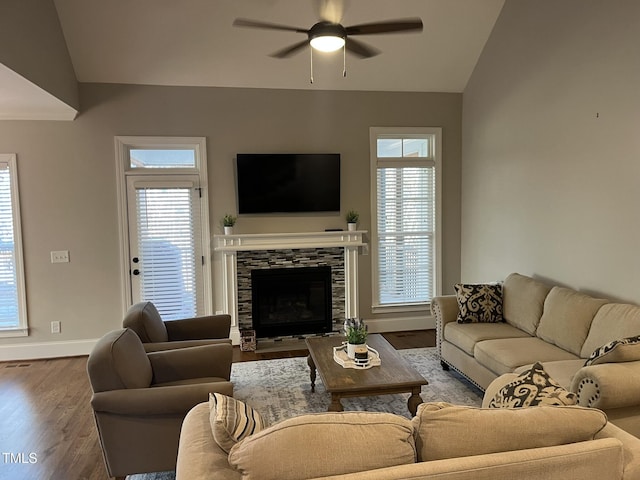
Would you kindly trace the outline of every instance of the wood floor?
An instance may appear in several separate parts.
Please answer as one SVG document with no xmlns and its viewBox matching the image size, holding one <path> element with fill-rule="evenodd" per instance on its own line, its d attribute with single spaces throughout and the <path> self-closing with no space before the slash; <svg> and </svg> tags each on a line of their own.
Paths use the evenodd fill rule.
<svg viewBox="0 0 640 480">
<path fill-rule="evenodd" d="M 86 356 L 56 359 L 0 363 L 0 480 L 104 480 L 108 478 L 104 465 L 90 406 L 91 391 L 86 372 Z M 433 330 L 423 331 L 389 333 L 384 335 L 396 349 L 435 346 L 435 336 Z M 235 346 L 234 351 L 234 362 L 298 356 L 306 356 L 306 350 L 300 349 L 283 352 L 242 352 Z"/>
</svg>

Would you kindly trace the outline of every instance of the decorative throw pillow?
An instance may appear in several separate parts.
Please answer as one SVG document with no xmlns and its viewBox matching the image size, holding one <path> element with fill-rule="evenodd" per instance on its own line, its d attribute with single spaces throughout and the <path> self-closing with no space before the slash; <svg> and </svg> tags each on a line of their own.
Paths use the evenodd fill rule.
<svg viewBox="0 0 640 480">
<path fill-rule="evenodd" d="M 640 334 L 639 336 L 629 337 L 612 341 L 596 349 L 585 362 L 585 366 L 594 365 L 604 363 L 612 363 L 633 361 L 640 360 Z"/>
<path fill-rule="evenodd" d="M 577 401 L 577 396 L 573 393 L 566 390 L 548 375 L 540 363 L 535 363 L 530 370 L 523 372 L 515 379 L 502 388 L 489 403 L 488 408 L 512 408 L 536 406 L 540 405 L 553 406 L 563 406 L 576 405 Z"/>
<path fill-rule="evenodd" d="M 457 319 L 458 323 L 466 323 L 499 322 L 503 321 L 502 294 L 502 284 L 454 284 L 459 311 Z"/>
<path fill-rule="evenodd" d="M 218 393 L 209 393 L 210 422 L 214 439 L 219 446 L 227 453 L 237 442 L 267 427 L 261 415 L 255 410 L 241 401 Z"/>
</svg>

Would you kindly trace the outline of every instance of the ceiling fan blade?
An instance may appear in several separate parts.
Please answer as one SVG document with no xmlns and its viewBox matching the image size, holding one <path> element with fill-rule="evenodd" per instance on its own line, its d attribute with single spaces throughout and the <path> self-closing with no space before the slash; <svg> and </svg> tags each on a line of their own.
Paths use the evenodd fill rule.
<svg viewBox="0 0 640 480">
<path fill-rule="evenodd" d="M 344 14 L 348 5 L 348 0 L 314 0 L 314 5 L 318 17 L 323 21 L 337 24 L 341 23 Z"/>
<path fill-rule="evenodd" d="M 238 18 L 233 21 L 233 26 L 243 27 L 258 28 L 276 30 L 292 31 L 300 33 L 308 33 L 308 30 L 296 27 L 271 23 L 252 20 L 248 19 Z"/>
<path fill-rule="evenodd" d="M 362 58 L 370 58 L 379 54 L 380 51 L 359 41 L 346 37 L 345 47 L 349 52 L 354 54 Z"/>
<path fill-rule="evenodd" d="M 293 55 L 293 54 L 297 53 L 309 44 L 309 40 L 306 39 L 302 41 L 295 44 L 273 53 L 270 56 L 281 59 L 286 58 Z"/>
<path fill-rule="evenodd" d="M 407 31 L 422 31 L 423 27 L 422 19 L 418 18 L 410 18 L 404 19 L 357 25 L 346 27 L 346 31 L 347 35 L 362 35 L 388 33 Z"/>
</svg>

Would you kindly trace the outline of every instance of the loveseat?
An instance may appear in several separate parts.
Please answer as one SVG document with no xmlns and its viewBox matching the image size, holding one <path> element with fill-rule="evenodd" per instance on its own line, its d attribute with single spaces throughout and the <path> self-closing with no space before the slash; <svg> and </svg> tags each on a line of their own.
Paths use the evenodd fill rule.
<svg viewBox="0 0 640 480">
<path fill-rule="evenodd" d="M 501 283 L 503 321 L 462 323 L 465 319 L 458 321 L 460 293 L 433 298 L 432 311 L 436 319 L 438 352 L 444 368 L 452 367 L 483 390 L 497 377 L 506 373 L 521 372 L 540 362 L 548 374 L 563 387 L 576 394 L 578 405 L 604 410 L 611 422 L 636 436 L 640 436 L 640 340 L 632 337 L 640 335 L 640 306 L 611 302 L 564 287 L 551 285 L 514 272 Z"/>
<path fill-rule="evenodd" d="M 573 406 L 542 406 L 514 409 L 492 409 L 450 405 L 445 403 L 426 403 L 419 406 L 416 416 L 412 419 L 389 413 L 363 412 L 320 413 L 300 416 L 285 420 L 251 435 L 230 446 L 219 440 L 220 434 L 214 425 L 219 418 L 211 402 L 198 404 L 186 415 L 181 432 L 175 480 L 302 480 L 312 479 L 357 480 L 436 479 L 459 480 L 495 480 L 516 478 L 520 480 L 575 480 L 588 478 L 640 480 L 640 440 L 608 422 L 604 413 L 597 409 Z M 248 422 L 238 422 L 229 432 L 247 429 Z M 231 408 L 236 412 L 245 410 L 246 406 Z"/>
</svg>

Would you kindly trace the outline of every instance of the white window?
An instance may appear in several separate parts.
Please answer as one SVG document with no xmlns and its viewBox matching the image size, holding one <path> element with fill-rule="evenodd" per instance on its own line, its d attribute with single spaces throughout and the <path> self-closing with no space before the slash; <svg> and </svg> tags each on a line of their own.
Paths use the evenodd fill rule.
<svg viewBox="0 0 640 480">
<path fill-rule="evenodd" d="M 425 308 L 436 294 L 439 287 L 439 232 L 440 152 L 441 128 L 392 128 L 372 127 L 370 131 L 372 171 L 372 260 L 374 309 L 402 308 L 408 310 Z"/>
<path fill-rule="evenodd" d="M 24 279 L 24 274 L 17 175 L 16 155 L 12 154 L 0 154 L 0 337 L 28 335 Z"/>
<path fill-rule="evenodd" d="M 116 145 L 118 153 L 121 222 L 122 228 L 123 272 L 126 306 L 142 301 L 152 301 L 164 320 L 194 317 L 211 313 L 210 258 L 208 254 L 208 204 L 206 190 L 206 155 L 204 138 L 116 137 Z"/>
</svg>

